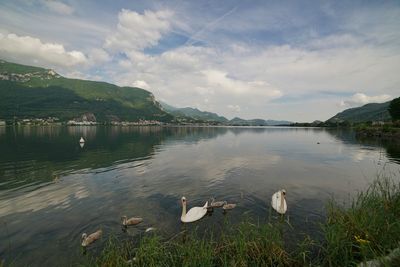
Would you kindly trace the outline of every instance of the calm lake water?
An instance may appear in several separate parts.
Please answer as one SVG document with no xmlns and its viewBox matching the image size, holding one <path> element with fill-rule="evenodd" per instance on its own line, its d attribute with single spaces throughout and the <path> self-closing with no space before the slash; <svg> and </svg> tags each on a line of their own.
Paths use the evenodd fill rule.
<svg viewBox="0 0 400 267">
<path fill-rule="evenodd" d="M 200 221 L 186 227 L 187 231 L 221 228 L 227 223 L 235 223 L 249 216 L 264 221 L 274 216 L 269 204 L 273 193 L 282 188 L 286 188 L 288 208 L 287 218 L 296 230 L 311 233 L 317 228 L 311 223 L 321 220 L 324 215 L 324 203 L 333 196 L 339 202 L 347 203 L 350 197 L 367 186 L 381 171 L 399 177 L 400 165 L 400 145 L 369 140 L 358 140 L 352 131 L 311 128 L 290 128 L 268 127 L 263 128 L 191 127 L 91 127 L 0 127 L 0 258 L 17 266 L 23 265 L 38 266 L 66 266 L 81 262 L 89 255 L 94 255 L 102 249 L 108 237 L 112 235 L 120 239 L 140 239 L 147 227 L 155 227 L 166 237 L 176 235 L 184 226 L 180 222 L 181 207 L 179 198 L 186 195 L 189 207 L 202 205 L 210 197 L 238 204 L 237 208 L 225 215 L 219 210 Z M 90 233 L 102 227 L 105 236 L 83 255 L 80 246 L 80 237 L 83 232 Z M 123 232 L 120 226 L 121 215 L 144 217 L 144 223 Z M 87 141 L 82 149 L 78 142 L 82 135 Z"/>
</svg>

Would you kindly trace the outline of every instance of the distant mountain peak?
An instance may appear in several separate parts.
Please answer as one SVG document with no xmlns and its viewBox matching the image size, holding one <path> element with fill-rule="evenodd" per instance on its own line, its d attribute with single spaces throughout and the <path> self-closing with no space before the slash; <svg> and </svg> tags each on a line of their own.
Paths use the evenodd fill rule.
<svg viewBox="0 0 400 267">
<path fill-rule="evenodd" d="M 232 118 L 234 119 L 229 120 L 224 117 L 212 112 L 202 111 L 197 108 L 188 107 L 182 108 L 177 108 L 165 103 L 166 102 L 160 102 L 164 110 L 177 117 L 179 117 L 184 120 L 192 119 L 195 120 L 200 120 L 206 122 L 216 122 L 224 125 L 247 126 L 266 126 L 285 125 L 289 125 L 293 122 L 285 121 L 268 120 L 258 119 L 254 119 L 248 120 L 237 117 Z"/>
<path fill-rule="evenodd" d="M 163 109 L 164 110 L 169 113 L 181 120 L 188 121 L 192 120 L 194 121 L 211 122 L 224 123 L 228 121 L 226 118 L 215 113 L 206 111 L 202 111 L 197 108 L 188 107 L 180 108 L 175 107 L 165 103 L 166 102 L 160 102 L 161 105 Z"/>
</svg>

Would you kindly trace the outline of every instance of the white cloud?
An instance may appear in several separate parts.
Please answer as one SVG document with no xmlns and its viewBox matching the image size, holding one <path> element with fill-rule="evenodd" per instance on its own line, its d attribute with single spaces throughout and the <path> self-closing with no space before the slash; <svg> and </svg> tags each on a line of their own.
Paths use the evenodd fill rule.
<svg viewBox="0 0 400 267">
<path fill-rule="evenodd" d="M 325 49 L 313 50 L 306 48 L 294 47 L 287 45 L 258 48 L 259 52 L 240 59 L 233 57 L 227 60 L 226 65 L 231 72 L 255 78 L 262 77 L 279 88 L 285 93 L 297 95 L 321 91 L 350 92 L 357 88 L 362 88 L 367 92 L 373 92 L 377 90 L 395 90 L 400 81 L 400 79 L 394 70 L 400 68 L 400 56 L 393 55 L 393 51 L 382 48 L 363 44 L 356 47 L 330 47 Z"/>
<path fill-rule="evenodd" d="M 213 69 L 209 69 L 201 72 L 205 77 L 209 86 L 217 90 L 224 90 L 228 94 L 234 94 L 241 95 L 248 94 L 257 95 L 270 98 L 277 98 L 283 95 L 280 91 L 264 81 L 259 81 L 259 80 L 248 82 L 233 78 L 229 77 L 227 73 L 223 71 Z"/>
<path fill-rule="evenodd" d="M 132 85 L 135 87 L 136 87 L 148 90 L 149 88 L 150 90 L 150 87 L 148 83 L 144 81 L 140 80 L 135 80 L 137 81 L 134 81 Z"/>
<path fill-rule="evenodd" d="M 55 65 L 65 67 L 70 67 L 87 63 L 87 58 L 82 52 L 74 50 L 67 52 L 62 44 L 54 43 L 43 43 L 40 39 L 28 36 L 19 36 L 13 33 L 5 34 L 0 33 L 0 56 L 5 59 L 22 59 L 26 62 L 29 61 L 36 62 L 40 61 L 51 65 Z"/>
<path fill-rule="evenodd" d="M 400 79 L 395 70 L 400 68 L 400 58 L 397 47 L 378 45 L 369 42 L 359 34 L 347 32 L 339 34 L 333 34 L 320 37 L 316 32 L 307 39 L 298 44 L 267 45 L 238 42 L 231 42 L 223 47 L 206 45 L 202 46 L 185 45 L 167 50 L 159 54 L 148 55 L 140 49 L 155 44 L 163 38 L 162 34 L 157 35 L 155 43 L 146 42 L 142 45 L 120 46 L 118 52 L 124 52 L 127 58 L 119 61 L 118 68 L 111 76 L 119 85 L 131 85 L 143 81 L 150 85 L 156 97 L 176 106 L 191 106 L 215 112 L 228 117 L 234 114 L 247 118 L 258 117 L 310 121 L 317 119 L 324 120 L 339 112 L 343 107 L 336 105 L 340 100 L 340 96 L 333 97 L 342 93 L 355 92 L 354 88 L 362 88 L 364 94 L 370 96 L 380 96 L 395 95 Z M 285 96 L 291 96 L 295 103 L 285 103 Z M 168 31 L 175 31 L 174 25 L 170 21 Z M 318 106 L 321 112 L 316 113 L 312 111 Z M 142 15 L 135 12 L 135 16 L 146 17 L 146 13 Z M 332 93 L 328 98 L 322 91 Z M 281 97 L 277 103 L 270 101 Z M 303 104 L 298 107 L 297 102 Z"/>
<path fill-rule="evenodd" d="M 59 14 L 65 15 L 69 15 L 73 13 L 74 11 L 74 9 L 70 6 L 62 2 L 54 0 L 46 0 L 42 1 L 45 6 L 52 11 L 53 11 Z"/>
<path fill-rule="evenodd" d="M 161 38 L 165 34 L 170 30 L 171 26 L 169 21 L 174 14 L 168 10 L 162 10 L 154 12 L 148 10 L 144 11 L 144 14 L 140 14 L 134 11 L 123 9 L 118 16 L 118 21 L 117 30 L 106 38 L 105 47 L 115 51 L 124 51 L 139 50 L 156 45 Z"/>
<path fill-rule="evenodd" d="M 234 109 L 226 107 L 234 103 L 241 107 L 240 116 L 250 118 L 255 117 L 300 120 L 325 120 L 341 110 L 336 104 L 341 98 L 323 99 L 325 95 L 318 95 L 322 91 L 337 93 L 354 92 L 354 88 L 362 88 L 365 95 L 394 95 L 400 80 L 395 70 L 400 68 L 400 56 L 393 56 L 393 51 L 384 47 L 375 47 L 362 42 L 354 36 L 333 35 L 321 38 L 315 38 L 301 47 L 293 47 L 289 45 L 273 46 L 256 46 L 241 44 L 240 54 L 235 44 L 222 50 L 217 48 L 193 46 L 185 46 L 169 50 L 158 55 L 149 55 L 142 52 L 134 51 L 127 53 L 129 58 L 120 62 L 121 70 L 113 76 L 120 85 L 130 85 L 137 80 L 144 80 L 152 85 L 152 90 L 156 97 L 164 99 L 168 103 L 178 106 L 195 106 L 201 109 L 216 112 L 228 117 L 233 115 Z M 289 107 L 290 103 L 284 103 L 284 97 L 279 104 L 271 104 L 270 101 L 286 95 L 296 97 L 303 103 L 301 112 Z M 324 103 L 320 113 L 313 112 L 317 102 Z M 309 95 L 306 99 L 301 95 Z M 207 101 L 199 101 L 199 99 L 207 99 Z"/>
<path fill-rule="evenodd" d="M 91 64 L 98 64 L 106 62 L 110 60 L 111 58 L 109 54 L 104 50 L 103 49 L 93 48 L 89 53 L 88 57 L 90 61 Z"/>
<path fill-rule="evenodd" d="M 123 85 L 130 85 L 135 84 L 140 85 L 138 81 L 146 81 L 147 84 L 151 84 L 152 91 L 160 99 L 166 99 L 168 102 L 177 106 L 188 106 L 197 107 L 200 109 L 213 111 L 222 114 L 228 114 L 233 110 L 225 108 L 230 104 L 239 101 L 247 105 L 251 103 L 255 103 L 263 105 L 272 99 L 280 97 L 282 94 L 279 89 L 271 85 L 267 81 L 257 79 L 246 80 L 245 77 L 238 77 L 222 70 L 226 68 L 225 64 L 218 66 L 216 61 L 225 59 L 226 55 L 220 53 L 214 49 L 202 47 L 186 46 L 167 51 L 159 55 L 147 55 L 142 52 L 135 51 L 127 53 L 129 59 L 118 62 L 121 69 L 115 73 L 115 78 L 118 84 Z M 234 108 L 238 111 L 238 106 Z"/>
<path fill-rule="evenodd" d="M 380 103 L 388 101 L 392 98 L 390 95 L 385 94 L 373 96 L 369 96 L 362 93 L 355 93 L 350 99 L 341 101 L 340 105 L 346 107 L 354 107 L 364 105 L 368 103 Z"/>
<path fill-rule="evenodd" d="M 342 34 L 338 35 L 330 35 L 326 37 L 322 38 L 315 38 L 306 44 L 308 49 L 327 49 L 332 48 L 336 49 L 340 47 L 356 47 L 360 45 L 361 45 L 361 43 L 359 39 L 354 36 L 350 34 Z"/>
<path fill-rule="evenodd" d="M 75 70 L 73 71 L 67 72 L 63 75 L 66 77 L 76 79 L 88 80 L 97 81 L 102 81 L 103 79 L 103 77 L 98 75 L 92 75 Z"/>
<path fill-rule="evenodd" d="M 241 110 L 240 106 L 238 105 L 227 105 L 227 108 L 235 112 L 240 112 Z"/>
</svg>

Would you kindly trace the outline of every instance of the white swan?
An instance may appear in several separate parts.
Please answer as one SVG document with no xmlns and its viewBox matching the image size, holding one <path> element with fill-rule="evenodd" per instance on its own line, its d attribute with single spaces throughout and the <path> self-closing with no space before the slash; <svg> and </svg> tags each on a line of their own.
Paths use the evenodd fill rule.
<svg viewBox="0 0 400 267">
<path fill-rule="evenodd" d="M 181 221 L 184 223 L 188 223 L 193 222 L 199 220 L 206 215 L 207 212 L 208 200 L 203 207 L 195 207 L 191 208 L 186 214 L 186 198 L 184 197 L 183 196 L 181 200 L 182 204 L 182 210 Z"/>
<path fill-rule="evenodd" d="M 85 247 L 91 244 L 97 240 L 102 236 L 102 230 L 100 229 L 95 232 L 89 235 L 89 236 L 85 233 L 82 234 L 82 244 L 81 242 L 82 247 Z"/>
<path fill-rule="evenodd" d="M 287 190 L 283 189 L 273 194 L 271 202 L 272 207 L 279 213 L 281 214 L 285 214 L 287 210 L 287 204 L 285 199 L 286 191 Z"/>
</svg>

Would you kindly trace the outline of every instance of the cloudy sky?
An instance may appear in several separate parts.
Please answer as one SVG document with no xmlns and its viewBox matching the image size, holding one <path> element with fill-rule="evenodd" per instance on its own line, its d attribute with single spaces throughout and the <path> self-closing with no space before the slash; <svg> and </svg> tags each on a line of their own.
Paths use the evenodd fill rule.
<svg viewBox="0 0 400 267">
<path fill-rule="evenodd" d="M 52 68 L 64 76 L 77 78 L 106 81 L 120 85 L 141 87 L 154 93 L 156 98 L 178 107 L 190 106 L 220 114 L 230 118 L 237 116 L 244 118 L 283 119 L 295 121 L 325 120 L 344 109 L 372 102 L 384 102 L 400 95 L 400 1 L 249 1 L 245 0 L 191 1 L 53 0 L 0 0 L 0 58 L 15 62 Z"/>
</svg>

